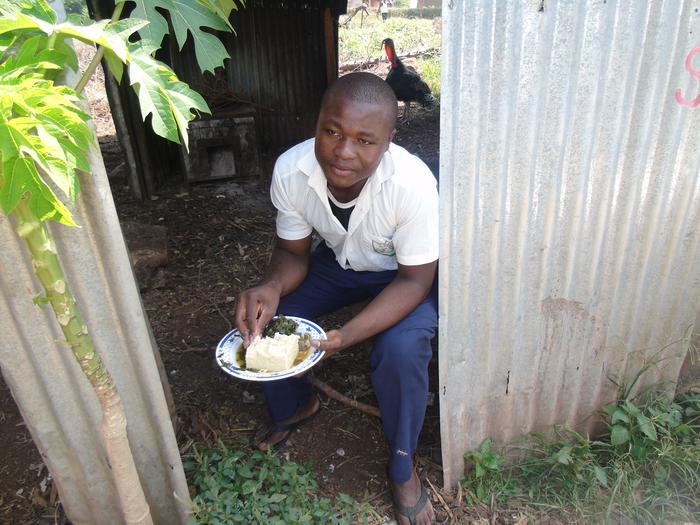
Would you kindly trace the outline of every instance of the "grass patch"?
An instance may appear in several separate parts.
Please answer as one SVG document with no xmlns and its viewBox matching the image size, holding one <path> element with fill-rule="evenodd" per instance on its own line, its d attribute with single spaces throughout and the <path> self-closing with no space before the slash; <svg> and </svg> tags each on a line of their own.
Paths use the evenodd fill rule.
<svg viewBox="0 0 700 525">
<path fill-rule="evenodd" d="M 363 27 L 360 27 L 360 14 L 356 15 L 347 27 L 342 25 L 342 18 L 339 33 L 339 63 L 343 63 L 374 59 L 385 56 L 381 43 L 386 38 L 393 38 L 398 53 L 404 53 L 411 50 L 424 49 L 435 49 L 438 54 L 441 47 L 441 34 L 435 31 L 432 20 L 422 19 L 412 19 L 393 17 L 384 23 L 372 13 L 369 17 L 364 18 Z"/>
<path fill-rule="evenodd" d="M 431 92 L 436 98 L 440 99 L 441 73 L 441 60 L 439 55 L 431 55 L 433 56 L 419 57 L 416 62 L 416 68 L 420 73 L 423 80 L 427 83 L 430 88 Z"/>
<path fill-rule="evenodd" d="M 500 505 L 523 505 L 539 512 L 560 514 L 569 523 L 623 523 L 646 524 L 696 521 L 700 511 L 700 395 L 696 393 L 685 394 L 673 401 L 662 394 L 649 392 L 633 400 L 622 396 L 617 403 L 603 408 L 607 432 L 594 441 L 570 430 L 558 429 L 554 437 L 533 436 L 534 442 L 524 459 L 508 466 L 503 457 L 494 450 L 491 439 L 485 440 L 478 450 L 464 454 L 474 467 L 462 484 L 466 492 L 467 503 L 490 502 L 492 497 Z"/>
<path fill-rule="evenodd" d="M 201 525 L 253 524 L 268 525 L 304 524 L 330 524 L 339 525 L 368 522 L 366 517 L 372 510 L 362 506 L 345 494 L 339 495 L 336 502 L 318 495 L 319 490 L 312 471 L 308 465 L 283 460 L 273 453 L 249 452 L 228 449 L 221 445 L 218 450 L 195 451 L 183 461 L 190 484 L 196 488 L 196 494 L 193 498 L 193 523 Z"/>
</svg>

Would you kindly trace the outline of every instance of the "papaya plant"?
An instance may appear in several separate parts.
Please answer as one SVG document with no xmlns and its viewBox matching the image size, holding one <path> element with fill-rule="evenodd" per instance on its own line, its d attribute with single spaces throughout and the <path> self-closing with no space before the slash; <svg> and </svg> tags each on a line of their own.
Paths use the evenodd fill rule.
<svg viewBox="0 0 700 525">
<path fill-rule="evenodd" d="M 67 226 L 76 226 L 71 209 L 80 190 L 80 178 L 89 174 L 88 149 L 96 146 L 96 138 L 89 124 L 90 115 L 81 108 L 82 91 L 103 56 L 116 80 L 121 81 L 125 70 L 137 95 L 144 120 L 150 114 L 154 132 L 170 140 L 187 144 L 187 124 L 200 112 L 210 112 L 202 97 L 179 79 L 167 65 L 154 59 L 154 54 L 168 30 L 168 23 L 161 13 L 167 10 L 180 49 L 189 35 L 193 38 L 198 62 L 203 71 L 214 71 L 228 56 L 218 37 L 201 29 L 205 27 L 222 31 L 232 30 L 228 20 L 231 11 L 244 3 L 240 0 L 151 0 L 138 0 L 130 18 L 120 19 L 125 2 L 117 0 L 112 19 L 84 23 L 60 22 L 45 0 L 4 0 L 0 6 L 0 209 L 7 216 L 14 216 L 17 235 L 24 240 L 31 257 L 33 269 L 46 295 L 33 300 L 51 307 L 69 348 L 94 390 L 102 411 L 101 434 L 112 470 L 126 523 L 153 523 L 140 483 L 127 437 L 124 410 L 114 382 L 95 346 L 60 262 L 55 243 L 45 222 L 52 220 Z M 61 85 L 65 68 L 78 69 L 76 54 L 70 44 L 70 38 L 97 45 L 98 50 L 92 62 L 75 86 Z"/>
</svg>

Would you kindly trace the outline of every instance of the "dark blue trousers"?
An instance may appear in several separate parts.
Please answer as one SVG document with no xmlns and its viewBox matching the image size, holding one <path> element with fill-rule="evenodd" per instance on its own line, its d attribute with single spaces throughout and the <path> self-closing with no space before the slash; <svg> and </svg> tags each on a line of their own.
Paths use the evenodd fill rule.
<svg viewBox="0 0 700 525">
<path fill-rule="evenodd" d="M 435 284 L 428 297 L 400 322 L 377 335 L 370 358 L 372 383 L 379 404 L 384 432 L 390 451 L 390 478 L 400 484 L 411 478 L 413 465 L 412 460 L 424 420 L 428 395 L 428 367 L 432 352 L 431 343 L 437 327 L 437 288 Z M 375 297 L 395 278 L 397 271 L 376 272 L 345 270 L 339 266 L 332 251 L 323 244 L 311 255 L 309 274 L 296 290 L 281 299 L 278 313 L 310 319 L 362 300 Z M 268 409 L 273 420 L 279 421 L 290 417 L 310 401 L 313 391 L 309 378 L 305 376 L 263 383 Z"/>
</svg>

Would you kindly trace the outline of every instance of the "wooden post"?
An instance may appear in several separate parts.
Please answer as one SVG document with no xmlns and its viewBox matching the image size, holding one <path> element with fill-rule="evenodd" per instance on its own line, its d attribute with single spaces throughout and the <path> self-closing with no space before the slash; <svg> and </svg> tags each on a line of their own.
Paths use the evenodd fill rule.
<svg viewBox="0 0 700 525">
<path fill-rule="evenodd" d="M 324 8 L 324 32 L 325 40 L 326 62 L 326 68 L 327 84 L 329 84 L 337 78 L 338 74 L 338 68 L 334 21 L 330 8 Z"/>
</svg>

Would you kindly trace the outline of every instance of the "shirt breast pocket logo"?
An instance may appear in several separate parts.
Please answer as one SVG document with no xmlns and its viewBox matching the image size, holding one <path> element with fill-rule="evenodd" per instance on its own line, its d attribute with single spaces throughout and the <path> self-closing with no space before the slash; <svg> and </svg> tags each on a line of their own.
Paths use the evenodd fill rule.
<svg viewBox="0 0 700 525">
<path fill-rule="evenodd" d="M 392 240 L 381 237 L 374 237 L 372 240 L 372 247 L 375 252 L 382 255 L 389 256 L 396 256 L 395 248 Z"/>
</svg>

